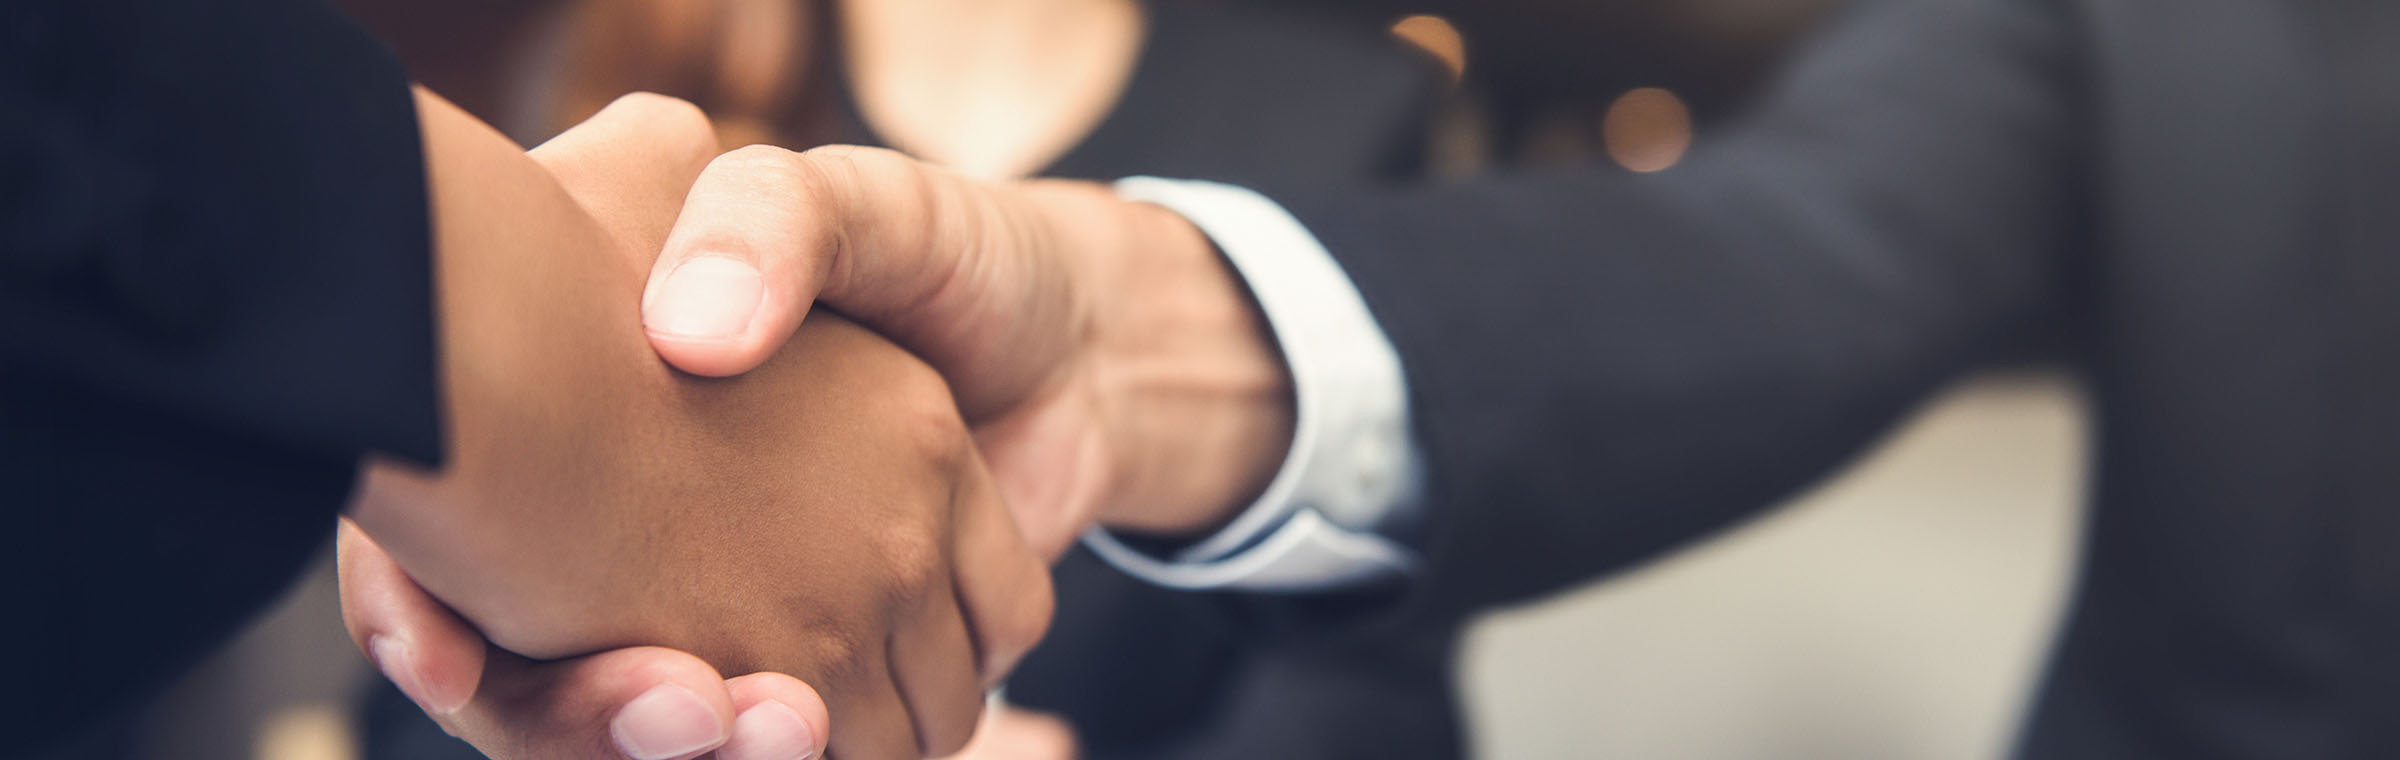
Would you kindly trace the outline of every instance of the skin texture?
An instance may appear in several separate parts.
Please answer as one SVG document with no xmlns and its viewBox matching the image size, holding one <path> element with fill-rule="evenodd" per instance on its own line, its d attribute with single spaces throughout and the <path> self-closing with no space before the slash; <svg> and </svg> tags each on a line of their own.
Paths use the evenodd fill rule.
<svg viewBox="0 0 2400 760">
<path fill-rule="evenodd" d="M 1090 520 L 1165 534 L 1192 534 L 1223 522 L 1270 477 L 1291 437 L 1290 379 L 1253 303 L 1204 237 L 1177 216 L 1155 207 L 1118 201 L 1102 187 L 1073 183 L 979 185 L 885 151 L 834 149 L 802 154 L 753 147 L 713 160 L 685 203 L 648 291 L 655 293 L 683 260 L 702 255 L 744 262 L 763 271 L 754 314 L 728 335 L 703 338 L 652 329 L 652 348 L 687 372 L 740 373 L 776 354 L 818 295 L 915 347 L 961 385 L 960 402 L 979 420 L 975 433 L 1031 542 L 1046 554 L 1062 550 Z M 507 730 L 523 756 L 544 756 L 593 743 L 597 725 L 522 708 L 527 703 L 620 704 L 632 688 L 592 673 L 559 673 L 543 678 L 487 669 L 480 686 L 459 667 L 397 682 L 477 695 L 468 710 Z M 433 649 L 474 649 L 482 642 L 425 610 L 419 588 L 394 574 L 364 574 L 359 593 L 345 593 L 345 608 L 394 630 L 414 632 Z M 635 646 L 603 654 L 628 671 L 643 663 L 654 682 L 695 670 L 690 654 Z M 1053 746 L 1044 733 L 1010 733 L 976 748 L 983 755 Z M 674 324 L 676 304 L 648 298 L 645 319 Z"/>
<path fill-rule="evenodd" d="M 831 721 L 822 699 L 810 686 L 786 674 L 761 672 L 728 679 L 694 655 L 660 647 L 632 647 L 549 662 L 533 661 L 487 644 L 471 626 L 423 591 L 354 524 L 344 519 L 337 540 L 345 625 L 362 651 L 450 734 L 461 737 L 494 758 L 631 756 L 616 740 L 627 732 L 619 724 L 656 724 L 682 715 L 633 715 L 626 705 L 662 685 L 681 689 L 705 703 L 711 729 L 727 739 L 717 748 L 729 758 L 746 746 L 789 745 L 795 732 L 739 723 L 736 716 L 783 709 L 798 717 L 801 742 L 820 752 Z"/>
<path fill-rule="evenodd" d="M 505 2 L 342 0 L 365 23 L 392 44 L 418 76 L 485 118 L 513 120 L 522 134 L 547 134 L 572 124 L 625 90 L 650 89 L 689 98 L 707 109 L 725 145 L 765 139 L 804 145 L 825 126 L 810 94 L 817 78 L 806 4 L 770 0 L 509 0 Z M 927 1 L 844 4 L 847 70 L 875 128 L 921 151 L 992 176 L 1022 171 L 1078 140 L 1116 99 L 1140 45 L 1139 15 L 1121 0 L 1062 0 L 969 4 Z M 608 719 L 644 685 L 673 684 L 707 694 L 717 673 L 692 655 L 660 647 L 630 647 L 594 656 L 624 673 L 567 670 L 563 663 L 534 666 L 494 648 L 496 662 L 516 661 L 521 667 L 482 666 L 483 641 L 392 565 L 388 555 L 361 535 L 344 543 L 345 615 L 364 652 L 371 635 L 412 642 L 431 653 L 396 681 L 456 734 L 463 717 L 487 729 L 503 727 L 515 754 L 584 756 L 608 738 Z M 1108 467 L 1090 390 L 1103 375 L 1123 380 L 1162 375 L 1172 362 L 1124 363 L 1116 373 L 1076 370 L 1071 389 L 1049 394 L 1057 403 L 1020 405 L 1029 411 L 982 420 L 976 435 L 1006 453 L 998 478 L 1006 492 L 1040 508 L 1020 511 L 1045 554 L 1060 552 L 1096 508 Z M 1211 441 L 1278 427 L 1277 414 L 1141 416 L 1124 435 L 1192 434 Z M 965 756 L 1051 756 L 1058 745 L 1050 732 L 996 730 Z M 1007 134 L 953 130 L 966 113 L 1030 109 L 1057 119 L 1013 119 L 1026 129 Z M 802 713 L 823 709 L 812 689 L 785 674 L 761 673 L 735 680 L 752 687 L 771 682 Z M 1156 482 L 1205 476 L 1158 455 L 1122 477 Z M 531 70 L 557 71 L 547 98 L 529 102 L 520 90 Z M 1274 369 L 1256 383 L 1267 404 L 1283 403 Z M 544 65 L 528 57 L 555 38 L 562 59 Z M 596 706 L 573 716 L 539 706 L 569 703 Z M 726 365 L 699 349 L 699 372 Z M 569 184 L 586 206 L 611 186 L 584 193 Z M 519 695 L 503 703 L 482 697 L 494 692 Z M 1155 392 L 1156 399 L 1175 403 L 1182 394 Z M 734 361 L 755 365 L 755 347 Z M 1028 47 L 1006 41 L 1038 38 L 1045 43 Z M 1217 487 L 1246 490 L 1245 482 L 1226 481 Z M 732 748 L 742 744 L 743 726 L 736 725 Z M 1220 362 L 1202 369 L 1240 371 Z M 427 700 L 425 689 L 453 699 Z"/>
<path fill-rule="evenodd" d="M 856 317 L 923 356 L 951 380 L 993 470 L 1036 549 L 1055 556 L 1095 520 L 1117 529 L 1187 537 L 1214 530 L 1251 502 L 1280 465 L 1294 433 L 1290 375 L 1254 301 L 1205 237 L 1180 217 L 1156 207 L 1119 201 L 1104 186 L 1069 182 L 981 184 L 887 151 L 841 147 L 794 153 L 755 146 L 714 161 L 696 185 L 645 291 L 645 321 L 659 354 L 689 371 L 718 375 L 745 371 L 818 301 Z M 667 327 L 687 324 L 683 306 L 670 297 L 679 263 L 695 257 L 736 260 L 758 268 L 757 309 L 724 334 L 703 337 Z M 1067 760 L 1077 755 L 1072 727 L 1050 716 L 1006 709 L 992 718 L 962 758 Z M 833 213 L 794 213 L 788 209 L 831 209 Z"/>
<path fill-rule="evenodd" d="M 1119 200 L 1103 186 L 1080 182 L 981 183 L 885 150 L 838 146 L 797 153 L 756 145 L 716 159 L 695 184 L 645 292 L 644 319 L 658 354 L 686 370 L 712 375 L 741 374 L 768 357 L 818 301 L 864 323 L 923 357 L 948 379 L 1031 543 L 1046 554 L 1058 552 L 1095 519 L 1114 527 L 1167 535 L 1190 535 L 1218 527 L 1265 486 L 1288 449 L 1294 425 L 1289 373 L 1247 291 L 1203 235 L 1178 216 L 1158 207 Z M 679 312 L 722 306 L 705 287 L 697 304 L 675 280 L 682 263 L 697 258 L 735 261 L 758 269 L 755 313 L 719 334 L 699 335 L 680 327 Z"/>
<path fill-rule="evenodd" d="M 1223 523 L 1270 478 L 1291 438 L 1290 378 L 1253 303 L 1203 236 L 1175 215 L 1155 207 L 1118 201 L 1103 188 L 1078 183 L 978 184 L 884 151 L 842 148 L 796 154 L 756 146 L 715 159 L 693 188 L 650 283 L 654 293 L 684 259 L 702 256 L 740 261 L 763 270 L 754 314 L 724 336 L 702 337 L 652 329 L 652 346 L 680 368 L 709 374 L 736 373 L 775 355 L 817 296 L 912 346 L 959 383 L 959 401 L 979 422 L 974 432 L 1032 545 L 1047 555 L 1063 550 L 1094 518 L 1121 528 L 1190 535 Z M 477 645 L 405 601 L 422 592 L 387 576 L 375 593 L 345 594 L 346 608 L 380 606 L 378 618 L 454 649 Z M 592 742 L 593 726 L 515 710 L 518 743 L 533 755 Z M 601 678 L 563 677 L 508 685 L 550 699 L 620 700 L 627 690 Z M 1054 746 L 1043 733 L 1007 733 L 976 748 L 981 755 Z M 635 647 L 607 655 L 677 667 L 680 651 Z M 672 325 L 677 304 L 646 298 L 645 319 Z M 419 681 L 481 694 L 453 671 Z M 837 752 L 847 728 L 834 726 Z M 808 670 L 794 673 L 824 688 Z"/>
<path fill-rule="evenodd" d="M 905 352 L 840 319 L 809 320 L 761 371 L 729 383 L 679 375 L 657 361 L 640 339 L 631 305 L 672 203 L 682 194 L 675 174 L 714 150 L 707 122 L 689 104 L 639 97 L 608 123 L 653 125 L 545 147 L 532 158 L 446 104 L 428 96 L 420 101 L 435 213 L 451 457 L 439 474 L 373 464 L 351 515 L 413 579 L 505 649 L 539 658 L 642 645 L 674 646 L 726 671 L 781 671 L 814 685 L 832 708 L 832 751 L 849 759 L 943 754 L 964 745 L 980 712 L 985 671 L 997 672 L 1037 639 L 1048 615 L 1047 576 L 1010 521 L 937 374 Z M 609 163 L 638 145 L 653 157 Z"/>
<path fill-rule="evenodd" d="M 1055 716 L 1030 710 L 1002 709 L 989 716 L 969 747 L 951 760 L 1071 760 L 1080 756 L 1079 745 L 1070 725 Z"/>
</svg>

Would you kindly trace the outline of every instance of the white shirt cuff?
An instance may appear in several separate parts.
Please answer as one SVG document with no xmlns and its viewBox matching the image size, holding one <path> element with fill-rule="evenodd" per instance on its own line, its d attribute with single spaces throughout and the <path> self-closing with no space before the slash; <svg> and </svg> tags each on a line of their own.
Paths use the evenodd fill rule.
<svg viewBox="0 0 2400 760">
<path fill-rule="evenodd" d="M 1100 557 L 1130 574 L 1161 585 L 1189 589 L 1236 589 L 1292 592 L 1332 590 L 1385 582 L 1413 575 L 1420 562 L 1416 552 L 1390 537 L 1407 531 L 1421 515 L 1421 458 L 1409 431 L 1405 376 L 1394 348 L 1337 262 L 1299 222 L 1273 201 L 1247 189 L 1209 182 L 1136 177 L 1115 184 L 1121 198 L 1161 205 L 1185 217 L 1212 240 L 1251 289 L 1282 349 L 1292 375 L 1296 401 L 1295 436 L 1284 463 L 1258 500 L 1221 531 L 1165 558 L 1134 549 L 1103 530 L 1087 532 L 1084 543 Z"/>
</svg>

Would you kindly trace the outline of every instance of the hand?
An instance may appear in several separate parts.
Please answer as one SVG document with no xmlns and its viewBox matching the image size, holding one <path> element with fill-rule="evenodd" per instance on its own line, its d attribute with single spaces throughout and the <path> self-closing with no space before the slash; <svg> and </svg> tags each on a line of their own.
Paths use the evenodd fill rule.
<svg viewBox="0 0 2400 760">
<path fill-rule="evenodd" d="M 824 702 L 812 688 L 788 675 L 763 671 L 727 680 L 694 655 L 658 647 L 631 647 L 553 662 L 531 661 L 491 646 L 465 622 L 414 584 L 356 525 L 344 519 L 337 535 L 337 552 L 344 622 L 359 650 L 445 730 L 494 757 L 646 757 L 676 746 L 713 749 L 718 760 L 798 760 L 822 752 L 830 723 Z"/>
<path fill-rule="evenodd" d="M 1003 705 L 995 708 L 985 719 L 966 749 L 945 760 L 1076 760 L 1080 755 L 1077 741 L 1071 725 L 1053 715 Z"/>
<path fill-rule="evenodd" d="M 939 377 L 902 351 L 836 319 L 811 319 L 763 371 L 733 383 L 674 377 L 633 336 L 633 314 L 607 305 L 633 302 L 633 280 L 664 233 L 669 210 L 714 144 L 698 111 L 654 97 L 633 99 L 524 159 L 501 139 L 429 96 L 421 101 L 437 230 L 451 457 L 439 474 L 380 463 L 369 470 L 352 515 L 414 579 L 509 650 L 541 658 L 640 644 L 675 645 L 727 670 L 788 672 L 814 684 L 832 706 L 832 751 L 849 758 L 935 755 L 963 745 L 980 711 L 982 686 L 1036 640 L 1049 615 L 1046 576 L 999 504 Z"/>
<path fill-rule="evenodd" d="M 682 369 L 705 375 L 734 375 L 766 361 L 819 300 L 917 352 L 949 380 L 999 483 L 1037 550 L 1054 557 L 1094 518 L 1122 529 L 1190 535 L 1218 525 L 1254 497 L 1278 468 L 1293 435 L 1290 375 L 1248 293 L 1198 230 L 1165 209 L 1122 201 L 1099 185 L 1056 181 L 982 185 L 884 150 L 833 146 L 800 153 L 755 145 L 718 157 L 695 184 L 643 295 L 643 319 L 657 353 Z"/>
</svg>

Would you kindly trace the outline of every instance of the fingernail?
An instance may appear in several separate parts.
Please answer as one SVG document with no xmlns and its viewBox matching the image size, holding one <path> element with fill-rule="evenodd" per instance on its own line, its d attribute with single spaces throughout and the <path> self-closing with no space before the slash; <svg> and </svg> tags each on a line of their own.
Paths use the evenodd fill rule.
<svg viewBox="0 0 2400 760">
<path fill-rule="evenodd" d="M 727 740 L 710 706 L 693 692 L 674 684 L 661 684 L 634 698 L 612 719 L 611 732 L 618 749 L 635 760 L 667 760 L 706 750 Z"/>
<path fill-rule="evenodd" d="M 795 710 L 779 702 L 767 701 L 754 706 L 740 714 L 735 721 L 732 737 L 715 754 L 721 760 L 804 760 L 815 756 L 820 748 L 814 732 Z"/>
<path fill-rule="evenodd" d="M 443 709 L 428 699 L 423 676 L 418 667 L 413 648 L 403 640 L 383 635 L 374 635 L 369 638 L 368 645 L 369 657 L 376 668 L 422 710 L 432 715 L 443 715 L 456 710 L 454 706 Z"/>
<path fill-rule="evenodd" d="M 668 275 L 644 310 L 644 324 L 651 332 L 680 337 L 707 339 L 723 339 L 737 336 L 746 330 L 759 306 L 763 291 L 763 279 L 759 271 L 747 262 L 725 256 L 705 255 L 692 258 L 676 266 Z"/>
</svg>

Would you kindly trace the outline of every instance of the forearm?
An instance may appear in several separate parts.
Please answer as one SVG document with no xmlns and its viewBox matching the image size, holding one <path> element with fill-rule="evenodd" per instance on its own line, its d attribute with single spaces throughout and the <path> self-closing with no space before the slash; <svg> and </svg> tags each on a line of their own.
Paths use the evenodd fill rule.
<svg viewBox="0 0 2400 760">
<path fill-rule="evenodd" d="M 1682 165 L 1652 176 L 1582 168 L 1367 197 L 1283 198 L 1337 256 L 1399 348 L 1408 370 L 1419 439 L 1428 453 L 1433 559 L 1422 590 L 1447 615 L 1537 595 L 1645 560 L 1753 514 L 1831 471 L 1944 381 L 2035 325 L 2078 241 L 2079 129 L 2068 24 L 2049 5 L 1993 2 L 1937 7 L 1879 3 L 1812 49 L 1755 119 L 1701 143 Z"/>
<path fill-rule="evenodd" d="M 1302 415 L 1327 401 L 1310 364 L 1389 337 L 1399 349 L 1410 413 L 1330 434 L 1320 418 L 1299 444 L 1318 461 L 1372 460 L 1386 430 L 1413 423 L 1432 497 L 1431 527 L 1415 512 L 1355 513 L 1346 527 L 1428 538 L 1435 560 L 1416 587 L 1445 616 L 1523 597 L 1631 564 L 1763 509 L 1845 459 L 1934 387 L 2017 330 L 2044 305 L 2075 220 L 2073 105 L 2047 11 L 1992 2 L 1969 11 L 1929 11 L 1895 3 L 1808 63 L 1756 122 L 1717 138 L 1671 172 L 1646 177 L 1591 167 L 1388 193 L 1282 198 L 1348 272 L 1299 292 L 1267 266 L 1250 283 L 1282 332 L 1290 315 L 1369 311 L 1380 329 L 1331 331 L 1283 347 L 1301 369 Z M 1151 350 L 1197 356 L 1189 330 L 1258 343 L 1252 328 L 1192 316 L 1181 295 L 1237 312 L 1246 295 L 1198 270 L 1092 266 L 1125 305 L 1108 320 Z M 1254 472 L 1183 420 L 1179 436 L 1125 436 L 1133 463 L 1159 452 L 1187 495 L 1208 476 L 1245 484 Z M 1227 558 L 1212 539 L 1185 568 L 1161 569 L 1137 554 L 1100 541 L 1103 556 L 1171 583 L 1205 586 L 1281 554 Z M 1245 230 L 1284 227 L 1273 204 L 1225 223 L 1215 202 L 1188 201 L 1145 182 L 1126 186 L 1186 209 L 1251 269 Z M 1120 251 L 1135 266 L 1201 259 L 1170 229 Z M 1109 506 L 1221 517 L 1244 503 L 1216 490 L 1210 508 L 1176 510 L 1173 497 Z M 1394 392 L 1395 367 L 1334 383 L 1334 396 Z M 1393 477 L 1363 465 L 1315 501 L 1331 502 Z M 1169 362 L 1155 365 L 1194 392 L 1208 387 L 1209 370 Z M 1129 426 L 1172 406 L 1152 397 L 1128 405 Z M 1211 400 L 1222 422 L 1242 407 L 1222 392 Z M 1347 310 L 1333 299 L 1354 284 L 1367 304 Z M 1214 368 L 1249 367 L 1240 354 L 1218 354 Z M 1210 524 L 1186 518 L 1171 524 L 1181 534 Z"/>
</svg>

